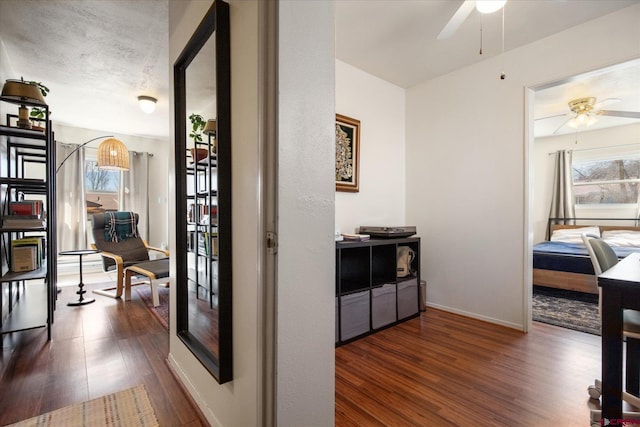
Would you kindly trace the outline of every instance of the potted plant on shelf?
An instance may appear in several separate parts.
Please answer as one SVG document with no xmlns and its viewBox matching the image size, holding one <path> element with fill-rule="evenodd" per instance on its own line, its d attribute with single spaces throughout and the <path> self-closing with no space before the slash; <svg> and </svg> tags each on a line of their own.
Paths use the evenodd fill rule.
<svg viewBox="0 0 640 427">
<path fill-rule="evenodd" d="M 29 115 L 31 119 L 32 123 L 31 128 L 35 130 L 45 131 L 45 128 L 40 126 L 35 123 L 41 123 L 45 118 L 45 109 L 38 107 L 32 107 Z M 49 88 L 40 82 L 30 81 L 27 83 L 31 84 L 36 85 L 40 91 L 43 97 L 47 96 L 50 90 Z"/>
<path fill-rule="evenodd" d="M 201 115 L 195 113 L 189 114 L 189 119 L 192 125 L 191 130 L 189 137 L 193 139 L 194 143 L 194 147 L 190 149 L 193 164 L 196 163 L 206 158 L 209 154 L 209 150 L 205 148 L 198 148 L 197 145 L 202 142 L 202 132 L 206 124 L 206 122 Z"/>
</svg>

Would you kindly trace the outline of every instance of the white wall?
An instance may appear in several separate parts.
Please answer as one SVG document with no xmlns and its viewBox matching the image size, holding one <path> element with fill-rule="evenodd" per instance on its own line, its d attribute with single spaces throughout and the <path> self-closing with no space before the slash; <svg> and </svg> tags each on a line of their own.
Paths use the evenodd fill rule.
<svg viewBox="0 0 640 427">
<path fill-rule="evenodd" d="M 75 127 L 60 124 L 53 121 L 53 129 L 56 143 L 81 144 L 91 139 L 106 135 L 111 135 L 120 140 L 126 145 L 128 150 L 133 151 L 153 153 L 153 157 L 149 157 L 149 191 L 147 196 L 149 200 L 149 235 L 148 242 L 151 246 L 158 247 L 168 242 L 168 177 L 166 172 L 169 165 L 169 148 L 170 142 L 169 138 L 159 138 L 135 136 Z M 94 154 L 97 147 L 104 139 L 99 139 L 90 143 L 86 147 L 88 154 L 92 149 Z M 64 159 L 57 159 L 59 163 Z"/>
<path fill-rule="evenodd" d="M 21 76 L 16 76 L 12 67 L 9 59 L 3 42 L 0 37 L 0 84 L 4 85 L 5 81 L 8 79 L 17 79 Z"/>
<path fill-rule="evenodd" d="M 589 150 L 594 148 L 613 147 L 631 144 L 640 144 L 640 123 L 608 128 L 574 134 L 568 134 L 535 139 L 534 147 L 533 168 L 535 172 L 534 185 L 533 214 L 534 242 L 544 241 L 551 202 L 556 155 L 549 155 L 560 150 Z M 637 205 L 624 205 L 576 206 L 576 216 L 583 218 L 632 218 L 636 216 L 638 207 Z M 605 150 L 593 150 L 593 152 L 601 152 Z M 619 225 L 625 225 L 621 221 Z"/>
<path fill-rule="evenodd" d="M 407 222 L 418 226 L 422 238 L 422 271 L 427 283 L 428 304 L 524 330 L 527 323 L 525 306 L 530 290 L 525 290 L 532 237 L 529 233 L 525 200 L 529 197 L 525 172 L 529 154 L 525 125 L 525 87 L 552 81 L 627 60 L 640 55 L 640 5 L 636 5 L 509 52 L 502 58 L 490 59 L 413 87 L 407 91 L 407 177 Z M 504 67 L 506 80 L 498 78 Z"/>
<path fill-rule="evenodd" d="M 233 251 L 233 381 L 220 386 L 216 381 L 176 336 L 175 286 L 171 286 L 170 327 L 170 347 L 169 362 L 212 426 L 260 426 L 261 376 L 260 332 L 258 318 L 259 304 L 258 297 L 259 291 L 258 250 L 260 243 L 258 232 L 259 204 L 258 185 L 257 86 L 258 76 L 257 53 L 258 1 L 230 1 L 232 125 Z M 171 67 L 213 2 L 200 1 L 170 2 L 170 61 Z M 175 200 L 174 165 L 172 160 L 169 171 L 170 193 L 169 200 Z M 175 227 L 170 227 L 170 249 L 175 251 Z M 174 140 L 173 96 L 171 105 L 171 140 Z M 175 225 L 175 207 L 172 203 L 170 207 L 170 223 Z M 175 284 L 175 265 L 171 265 L 171 281 Z M 172 146 L 171 157 L 176 156 Z"/>
<path fill-rule="evenodd" d="M 359 193 L 335 192 L 336 228 L 342 232 L 355 233 L 360 225 L 372 225 L 389 226 L 406 225 L 405 220 L 405 95 L 404 89 L 369 74 L 336 59 L 336 112 L 361 121 Z"/>
<path fill-rule="evenodd" d="M 305 2 L 285 1 L 280 3 L 279 18 L 279 161 L 278 182 L 279 236 L 277 298 L 277 349 L 276 406 L 277 425 L 332 425 L 334 413 L 334 181 L 334 56 L 333 7 L 330 1 Z M 231 22 L 233 174 L 233 331 L 233 381 L 219 386 L 175 335 L 175 303 L 171 307 L 171 332 L 169 361 L 212 425 L 237 426 L 262 425 L 261 401 L 262 365 L 260 342 L 262 329 L 258 316 L 262 302 L 257 297 L 262 294 L 258 252 L 263 236 L 258 235 L 259 207 L 259 170 L 257 73 L 258 1 L 230 1 Z M 175 60 L 211 2 L 193 1 L 171 6 L 170 15 L 170 43 L 171 63 Z M 175 228 L 170 233 L 171 248 L 175 250 Z M 175 218 L 175 208 L 171 206 L 171 219 Z M 174 286 L 171 301 L 175 301 Z"/>
<path fill-rule="evenodd" d="M 335 262 L 334 226 L 335 126 L 335 86 L 334 79 L 335 59 L 333 1 L 300 1 L 292 0 L 279 2 L 278 103 L 278 224 L 279 236 L 277 294 L 277 386 L 277 426 L 331 426 L 334 418 Z"/>
</svg>

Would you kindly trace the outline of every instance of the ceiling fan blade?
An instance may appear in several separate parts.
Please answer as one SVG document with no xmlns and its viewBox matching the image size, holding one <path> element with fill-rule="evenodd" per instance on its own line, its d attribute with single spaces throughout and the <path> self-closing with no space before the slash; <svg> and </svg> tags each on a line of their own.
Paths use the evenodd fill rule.
<svg viewBox="0 0 640 427">
<path fill-rule="evenodd" d="M 440 40 L 446 39 L 452 36 L 457 30 L 460 26 L 467 18 L 473 10 L 475 5 L 475 0 L 465 0 L 439 34 L 438 33 L 437 39 Z"/>
<path fill-rule="evenodd" d="M 568 119 L 559 126 L 553 133 L 553 135 L 556 135 L 560 130 L 562 128 L 574 118 L 572 117 L 571 117 Z"/>
<path fill-rule="evenodd" d="M 559 114 L 555 115 L 547 116 L 536 119 L 535 120 L 535 121 L 548 119 L 557 117 L 561 117 L 566 116 L 572 114 L 570 113 L 562 113 L 564 114 Z"/>
<path fill-rule="evenodd" d="M 601 101 L 597 102 L 593 105 L 593 109 L 599 110 L 600 109 L 606 106 L 614 104 L 619 102 L 622 100 L 619 98 L 606 98 Z"/>
<path fill-rule="evenodd" d="M 611 116 L 629 118 L 636 119 L 640 119 L 640 112 L 623 111 L 605 110 L 600 110 L 596 112 L 599 115 Z"/>
</svg>

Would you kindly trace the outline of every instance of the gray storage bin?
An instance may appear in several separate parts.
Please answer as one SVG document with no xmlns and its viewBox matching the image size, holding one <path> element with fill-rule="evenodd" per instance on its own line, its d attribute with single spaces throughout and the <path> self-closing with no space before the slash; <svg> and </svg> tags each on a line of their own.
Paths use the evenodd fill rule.
<svg viewBox="0 0 640 427">
<path fill-rule="evenodd" d="M 400 282 L 397 286 L 398 314 L 398 320 L 409 317 L 418 313 L 419 308 L 418 285 L 417 277 L 412 279 Z"/>
<path fill-rule="evenodd" d="M 341 316 L 340 320 L 341 334 L 341 342 L 362 334 L 369 332 L 370 328 L 370 314 L 369 291 L 367 290 L 362 292 L 341 296 L 340 300 Z"/>
<path fill-rule="evenodd" d="M 377 329 L 392 323 L 396 321 L 396 284 L 386 284 L 381 287 L 372 289 L 371 293 L 372 303 L 372 328 Z"/>
<path fill-rule="evenodd" d="M 340 326 L 339 319 L 339 314 L 338 297 L 336 297 L 335 300 L 335 343 L 339 342 L 339 324 Z"/>
</svg>

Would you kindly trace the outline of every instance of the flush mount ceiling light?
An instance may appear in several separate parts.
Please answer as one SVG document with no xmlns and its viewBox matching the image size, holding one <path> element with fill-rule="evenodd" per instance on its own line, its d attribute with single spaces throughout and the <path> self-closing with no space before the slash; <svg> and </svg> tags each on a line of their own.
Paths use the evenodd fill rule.
<svg viewBox="0 0 640 427">
<path fill-rule="evenodd" d="M 475 4 L 476 10 L 481 13 L 486 14 L 495 12 L 501 9 L 505 4 L 507 0 L 476 0 Z"/>
<path fill-rule="evenodd" d="M 138 96 L 139 105 L 142 111 L 148 114 L 151 114 L 155 109 L 157 101 L 157 99 L 153 97 L 149 96 Z"/>
</svg>

